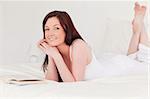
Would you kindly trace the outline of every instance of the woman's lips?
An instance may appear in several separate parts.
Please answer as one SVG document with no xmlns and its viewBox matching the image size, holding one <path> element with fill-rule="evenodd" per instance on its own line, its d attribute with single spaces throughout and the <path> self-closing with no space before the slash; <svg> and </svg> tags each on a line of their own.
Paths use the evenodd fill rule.
<svg viewBox="0 0 150 99">
<path fill-rule="evenodd" d="M 48 38 L 48 40 L 53 41 L 57 39 L 57 37 L 56 36 L 52 36 Z"/>
</svg>

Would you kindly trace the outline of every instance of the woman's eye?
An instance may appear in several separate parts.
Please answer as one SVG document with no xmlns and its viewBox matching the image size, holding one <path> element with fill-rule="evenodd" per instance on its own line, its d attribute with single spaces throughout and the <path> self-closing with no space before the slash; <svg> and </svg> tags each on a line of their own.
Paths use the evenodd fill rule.
<svg viewBox="0 0 150 99">
<path fill-rule="evenodd" d="M 56 27 L 53 29 L 58 30 L 59 30 L 59 27 Z"/>
<path fill-rule="evenodd" d="M 49 31 L 49 29 L 44 29 L 45 31 Z"/>
</svg>

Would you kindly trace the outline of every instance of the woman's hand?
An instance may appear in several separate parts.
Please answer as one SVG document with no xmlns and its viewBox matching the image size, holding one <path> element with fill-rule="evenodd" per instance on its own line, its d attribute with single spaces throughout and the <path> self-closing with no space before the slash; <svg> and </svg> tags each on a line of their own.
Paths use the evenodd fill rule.
<svg viewBox="0 0 150 99">
<path fill-rule="evenodd" d="M 46 39 L 43 39 L 39 41 L 38 46 L 43 52 L 49 56 L 53 57 L 53 59 L 56 55 L 60 54 L 57 48 L 55 47 L 50 46 L 47 42 Z"/>
</svg>

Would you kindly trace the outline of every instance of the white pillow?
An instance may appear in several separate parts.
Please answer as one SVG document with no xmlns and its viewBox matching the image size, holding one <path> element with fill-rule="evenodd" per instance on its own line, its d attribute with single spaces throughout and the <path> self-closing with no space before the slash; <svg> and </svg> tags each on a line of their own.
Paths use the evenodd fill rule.
<svg viewBox="0 0 150 99">
<path fill-rule="evenodd" d="M 21 79 L 30 78 L 40 78 L 40 79 L 44 78 L 44 73 L 42 69 L 42 64 L 40 63 L 23 63 L 25 64 L 21 63 L 23 64 L 18 64 L 4 65 L 0 65 L 0 78 L 6 78 L 4 79 L 15 78 L 23 78 Z"/>
</svg>

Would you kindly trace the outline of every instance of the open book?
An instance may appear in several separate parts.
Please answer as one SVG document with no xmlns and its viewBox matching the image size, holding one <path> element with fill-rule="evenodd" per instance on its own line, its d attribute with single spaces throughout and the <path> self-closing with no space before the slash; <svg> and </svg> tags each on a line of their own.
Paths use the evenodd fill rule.
<svg viewBox="0 0 150 99">
<path fill-rule="evenodd" d="M 7 83 L 9 84 L 13 84 L 22 86 L 25 85 L 38 84 L 43 84 L 49 82 L 47 80 L 34 77 L 25 77 L 21 76 L 23 77 L 14 77 L 7 79 Z"/>
<path fill-rule="evenodd" d="M 34 79 L 28 79 L 20 80 L 14 79 L 10 79 L 8 82 L 8 84 L 13 84 L 22 86 L 25 85 L 37 84 L 41 84 L 46 83 L 46 80 Z"/>
</svg>

